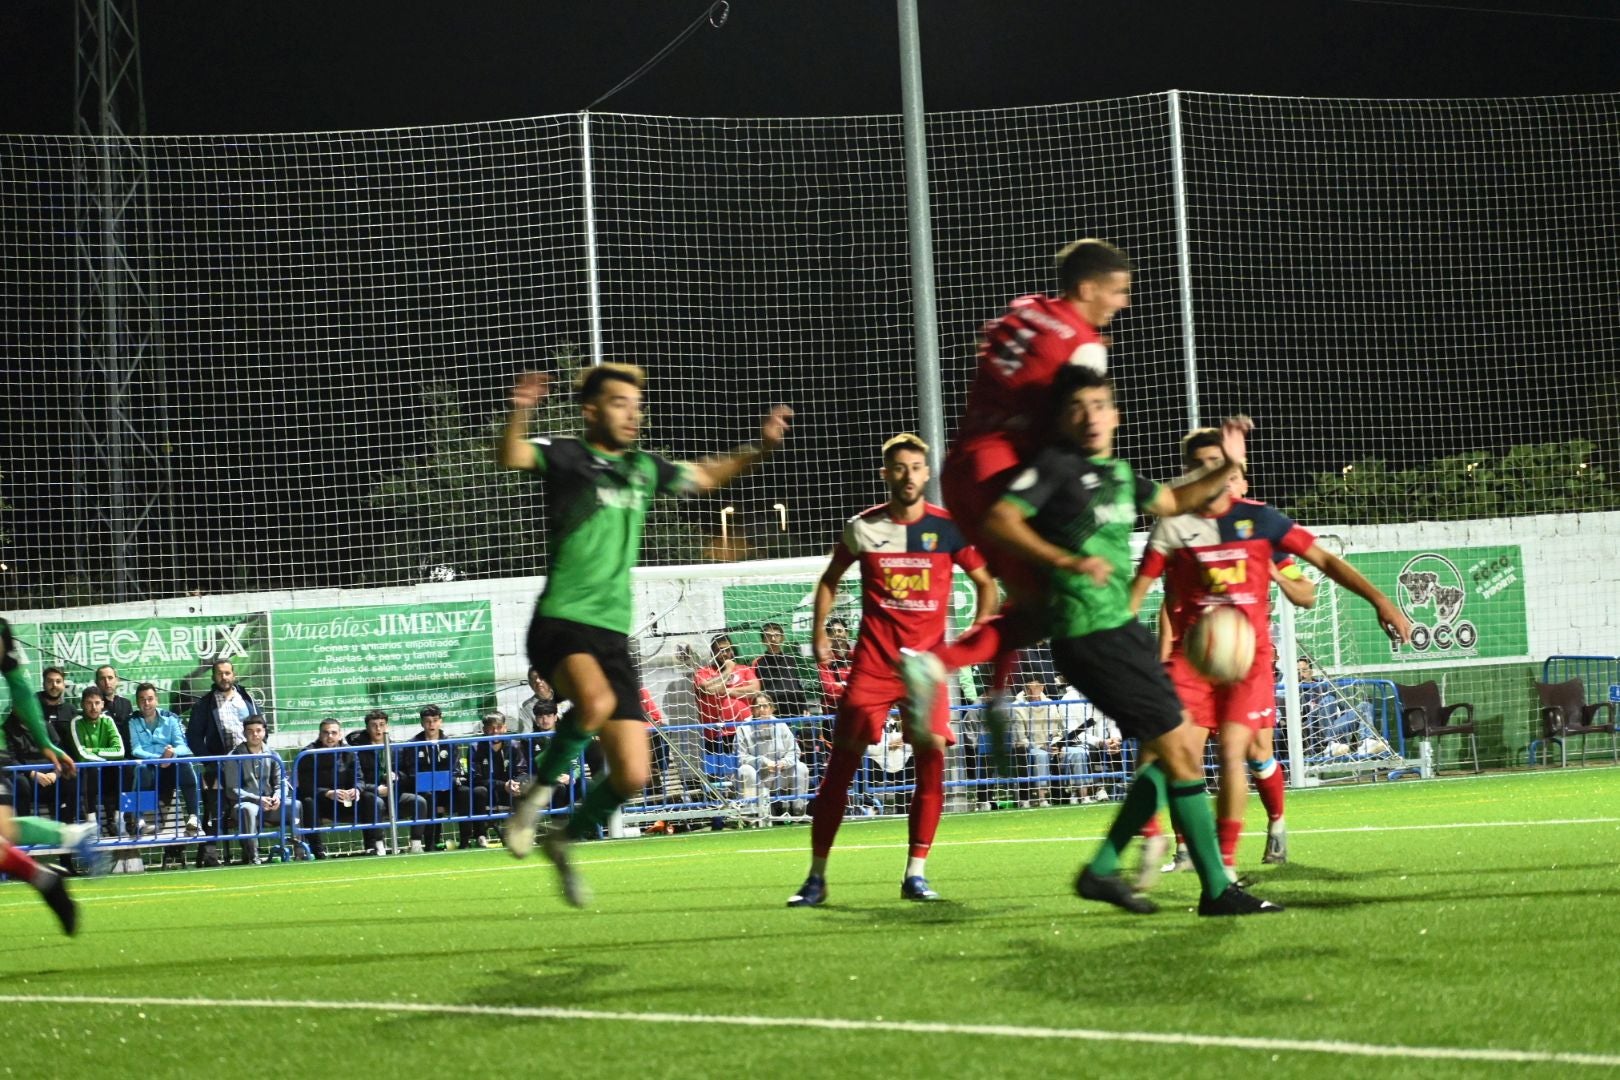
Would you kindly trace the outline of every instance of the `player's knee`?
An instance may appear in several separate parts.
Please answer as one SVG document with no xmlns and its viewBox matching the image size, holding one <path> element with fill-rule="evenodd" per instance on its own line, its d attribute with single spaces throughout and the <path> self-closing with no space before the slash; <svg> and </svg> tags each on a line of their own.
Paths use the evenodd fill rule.
<svg viewBox="0 0 1620 1080">
<path fill-rule="evenodd" d="M 629 765 L 620 764 L 609 773 L 609 780 L 621 795 L 632 796 L 641 792 L 651 780 L 649 770 L 645 764 Z"/>
</svg>

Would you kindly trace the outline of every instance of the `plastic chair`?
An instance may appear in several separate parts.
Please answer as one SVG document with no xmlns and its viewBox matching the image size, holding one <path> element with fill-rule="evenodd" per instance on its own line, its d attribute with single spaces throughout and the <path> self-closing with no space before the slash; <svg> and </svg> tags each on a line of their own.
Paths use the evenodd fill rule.
<svg viewBox="0 0 1620 1080">
<path fill-rule="evenodd" d="M 1404 737 L 1409 740 L 1416 738 L 1426 743 L 1450 735 L 1467 735 L 1471 749 L 1475 773 L 1481 772 L 1477 743 L 1476 725 L 1473 718 L 1474 704 L 1465 702 L 1444 705 L 1439 685 L 1433 680 L 1413 685 L 1395 684 Z M 1460 712 L 1465 719 L 1459 723 L 1452 723 L 1452 717 Z"/>
<path fill-rule="evenodd" d="M 1605 733 L 1611 735 L 1611 748 L 1615 762 L 1620 762 L 1620 737 L 1616 737 L 1615 707 L 1612 702 L 1586 703 L 1584 682 L 1578 678 L 1555 684 L 1537 683 L 1537 690 L 1541 705 L 1540 713 L 1545 739 L 1559 744 L 1561 752 L 1561 765 L 1567 767 L 1567 737 L 1578 734 L 1581 738 L 1581 761 L 1585 763 L 1585 739 L 1588 734 Z M 1597 716 L 1606 710 L 1608 723 L 1594 723 Z"/>
</svg>

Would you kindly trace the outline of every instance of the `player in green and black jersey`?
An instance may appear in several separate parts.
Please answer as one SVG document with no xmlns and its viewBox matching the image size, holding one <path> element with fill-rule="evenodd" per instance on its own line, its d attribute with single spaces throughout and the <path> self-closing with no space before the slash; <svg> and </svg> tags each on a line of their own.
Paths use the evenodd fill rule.
<svg viewBox="0 0 1620 1080">
<path fill-rule="evenodd" d="M 538 813 L 551 801 L 552 785 L 540 781 L 566 773 L 592 735 L 600 735 L 609 764 L 609 777 L 594 784 L 565 827 L 543 832 L 542 847 L 561 874 L 565 898 L 577 907 L 588 901 L 584 885 L 568 864 L 568 840 L 593 835 L 617 807 L 644 789 L 649 776 L 649 750 L 639 684 L 627 641 L 632 612 L 630 570 L 638 561 L 646 515 L 655 496 L 699 494 L 725 485 L 759 463 L 782 443 L 792 411 L 779 405 L 762 420 L 759 442 L 699 462 L 675 463 L 636 447 L 643 418 L 644 371 L 629 364 L 602 364 L 582 370 L 574 388 L 585 428 L 581 438 L 528 435 L 533 413 L 548 392 L 547 376 L 534 372 L 518 377 L 511 394 L 512 409 L 496 452 L 501 467 L 533 471 L 548 489 L 546 527 L 552 550 L 550 570 L 527 636 L 529 663 L 574 705 L 559 721 L 529 783 L 515 803 L 504 833 L 506 847 L 519 859 L 533 850 Z"/>
<path fill-rule="evenodd" d="M 69 896 L 60 871 L 38 864 L 20 845 L 57 847 L 72 852 L 86 872 L 99 873 L 105 864 L 105 853 L 96 844 L 97 827 L 87 824 L 69 825 L 35 816 L 14 816 L 11 766 L 15 763 L 0 733 L 0 873 L 26 881 L 39 892 L 69 935 L 76 931 L 77 907 Z M 0 617 L 0 668 L 18 716 L 48 762 L 63 776 L 71 778 L 77 769 L 74 760 L 53 742 L 28 677 L 22 649 L 13 636 L 10 624 Z"/>
<path fill-rule="evenodd" d="M 1075 365 L 1061 372 L 1053 384 L 1057 440 L 1009 483 L 985 527 L 1001 546 L 1049 572 L 1047 623 L 1054 661 L 1067 680 L 1157 759 L 1140 769 L 1103 844 L 1075 882 L 1078 895 L 1147 914 L 1157 907 L 1131 889 L 1118 873 L 1119 854 L 1156 810 L 1166 792 L 1175 827 L 1186 836 L 1202 886 L 1200 915 L 1235 915 L 1279 911 L 1281 906 L 1257 899 L 1226 878 L 1193 726 L 1159 662 L 1156 643 L 1131 610 L 1129 587 L 1132 576 L 1130 533 L 1139 514 L 1183 514 L 1217 493 L 1245 461 L 1244 427 L 1232 423 L 1222 432 L 1226 462 L 1194 474 L 1172 488 L 1139 478 L 1128 463 L 1113 456 L 1113 440 L 1119 417 L 1109 377 Z"/>
</svg>

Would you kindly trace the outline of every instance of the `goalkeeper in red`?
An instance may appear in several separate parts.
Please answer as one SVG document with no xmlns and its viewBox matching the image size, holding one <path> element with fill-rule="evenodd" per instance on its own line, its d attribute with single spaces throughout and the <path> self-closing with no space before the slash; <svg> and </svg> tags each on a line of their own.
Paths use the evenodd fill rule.
<svg viewBox="0 0 1620 1080">
<path fill-rule="evenodd" d="M 103 853 L 95 844 L 96 827 L 88 824 L 67 825 L 35 816 L 14 816 L 11 774 L 7 769 L 15 764 L 0 733 L 0 873 L 25 881 L 36 889 L 70 936 L 76 932 L 78 908 L 68 894 L 61 872 L 38 864 L 20 845 L 53 847 L 71 851 L 85 871 L 97 873 L 106 865 Z M 0 618 L 0 666 L 16 712 L 48 761 L 62 776 L 71 778 L 77 772 L 74 760 L 52 742 L 27 674 L 24 657 L 8 622 Z"/>
<path fill-rule="evenodd" d="M 788 901 L 788 906 L 817 906 L 826 899 L 825 871 L 830 851 L 845 813 L 849 788 L 867 747 L 883 739 L 885 718 L 905 698 L 905 689 L 895 672 L 901 648 L 928 649 L 943 641 L 951 603 L 953 567 L 960 567 L 971 579 L 977 592 L 976 624 L 988 619 L 996 609 L 997 590 L 982 558 L 946 511 L 923 500 L 930 474 L 927 445 L 914 434 L 900 434 L 883 445 L 883 477 L 890 499 L 849 520 L 814 593 L 814 650 L 821 661 L 832 653 L 825 628 L 837 595 L 838 584 L 851 565 L 859 562 L 862 587 L 862 621 L 846 690 L 840 701 L 833 732 L 833 749 L 814 801 L 811 866 L 806 881 Z M 901 899 L 928 901 L 939 899 L 925 877 L 925 864 L 943 809 L 944 749 L 956 741 L 949 725 L 949 698 L 940 693 L 927 714 L 906 714 L 903 736 L 912 746 L 916 788 L 909 809 L 908 859 L 901 882 Z"/>
<path fill-rule="evenodd" d="M 1167 574 L 1164 611 L 1172 644 L 1166 666 L 1179 697 L 1205 739 L 1217 735 L 1220 761 L 1217 830 L 1224 864 L 1233 867 L 1248 791 L 1244 769 L 1251 773 L 1268 815 L 1268 840 L 1263 862 L 1280 863 L 1287 860 L 1287 837 L 1283 814 L 1285 778 L 1274 756 L 1275 694 L 1270 618 L 1270 588 L 1273 577 L 1290 571 L 1272 569 L 1285 556 L 1299 556 L 1371 605 L 1387 633 L 1398 642 L 1410 641 L 1410 622 L 1397 605 L 1353 567 L 1317 544 L 1314 536 L 1272 506 L 1240 497 L 1227 487 L 1192 512 L 1158 520 L 1131 588 L 1131 611 L 1138 611 L 1153 581 Z M 1230 685 L 1216 685 L 1193 668 L 1183 649 L 1188 633 L 1204 614 L 1218 606 L 1234 606 L 1252 623 L 1256 645 L 1254 661 L 1246 678 Z M 1182 439 L 1183 463 L 1191 473 L 1225 465 L 1221 430 L 1202 427 Z M 1164 840 L 1147 844 L 1139 887 L 1150 885 L 1163 854 Z"/>
<path fill-rule="evenodd" d="M 1005 692 L 1020 650 L 1044 636 L 1039 613 L 1044 602 L 1045 574 L 1000 549 L 985 533 L 984 524 L 1007 484 L 1047 441 L 1052 417 L 1051 392 L 1054 378 L 1068 367 L 1081 366 L 1102 375 L 1108 368 L 1106 329 L 1116 314 L 1129 305 L 1133 265 L 1123 251 L 1105 241 L 1087 238 L 1068 245 L 1057 254 L 1060 295 L 1026 295 L 1013 300 L 1004 314 L 983 326 L 976 373 L 958 435 L 944 463 L 941 480 L 943 499 L 968 540 L 982 551 L 992 572 L 1006 587 L 1009 602 L 1003 614 L 976 627 L 951 644 L 904 657 L 900 671 L 907 685 L 909 707 L 926 714 L 948 670 L 994 661 L 993 696 L 985 714 L 993 759 L 1004 772 L 1007 752 Z"/>
</svg>

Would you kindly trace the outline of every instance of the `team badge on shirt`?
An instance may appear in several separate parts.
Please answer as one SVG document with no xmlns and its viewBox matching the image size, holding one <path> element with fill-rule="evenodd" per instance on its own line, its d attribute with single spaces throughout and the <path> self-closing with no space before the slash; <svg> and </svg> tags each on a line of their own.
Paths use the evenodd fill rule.
<svg viewBox="0 0 1620 1080">
<path fill-rule="evenodd" d="M 1253 537 L 1254 533 L 1254 521 L 1246 519 L 1244 520 L 1239 520 L 1234 523 L 1234 529 L 1239 539 L 1247 540 Z"/>
<path fill-rule="evenodd" d="M 936 550 L 938 546 L 939 538 L 937 533 L 925 532 L 920 535 L 920 541 L 924 550 L 931 552 Z"/>
</svg>

